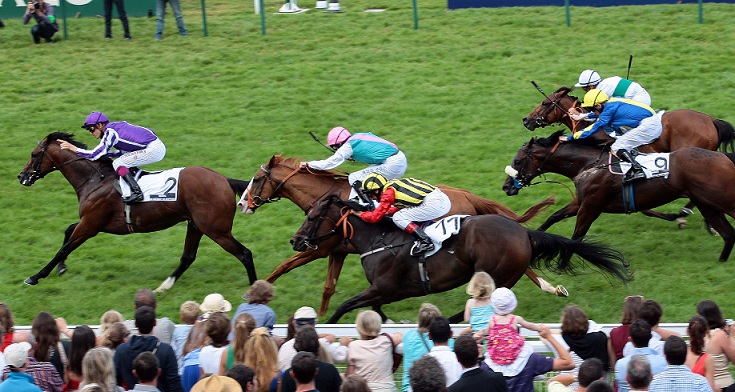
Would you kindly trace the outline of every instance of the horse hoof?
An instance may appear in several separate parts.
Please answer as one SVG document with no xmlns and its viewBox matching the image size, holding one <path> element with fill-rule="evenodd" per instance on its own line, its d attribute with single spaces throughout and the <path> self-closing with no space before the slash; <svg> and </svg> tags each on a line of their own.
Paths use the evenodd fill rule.
<svg viewBox="0 0 735 392">
<path fill-rule="evenodd" d="M 156 293 L 160 293 L 170 289 L 174 284 L 176 280 L 176 279 L 172 277 L 168 277 L 164 282 L 162 282 L 160 286 L 153 291 Z"/>
<path fill-rule="evenodd" d="M 564 297 L 568 297 L 569 295 L 568 291 L 567 290 L 564 286 L 560 285 L 559 284 L 556 288 L 556 290 L 557 296 Z"/>
<path fill-rule="evenodd" d="M 25 284 L 31 286 L 37 285 L 38 283 L 38 279 L 34 277 L 30 277 L 25 280 L 24 281 Z"/>
<path fill-rule="evenodd" d="M 687 220 L 682 218 L 677 218 L 676 221 L 677 226 L 679 229 L 683 229 L 686 228 L 687 224 Z"/>
</svg>

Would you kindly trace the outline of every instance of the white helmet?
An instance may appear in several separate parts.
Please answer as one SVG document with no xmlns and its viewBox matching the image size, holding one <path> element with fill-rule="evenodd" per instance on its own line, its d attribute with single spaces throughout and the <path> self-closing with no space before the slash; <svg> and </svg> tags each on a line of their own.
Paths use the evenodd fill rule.
<svg viewBox="0 0 735 392">
<path fill-rule="evenodd" d="M 579 77 L 578 83 L 573 86 L 580 87 L 595 86 L 600 83 L 602 79 L 596 71 L 589 69 L 582 71 Z"/>
</svg>

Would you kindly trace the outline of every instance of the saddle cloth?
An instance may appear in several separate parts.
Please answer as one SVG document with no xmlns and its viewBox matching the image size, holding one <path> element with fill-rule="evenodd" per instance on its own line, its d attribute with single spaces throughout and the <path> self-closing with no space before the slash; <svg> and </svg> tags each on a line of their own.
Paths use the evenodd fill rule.
<svg viewBox="0 0 735 392">
<path fill-rule="evenodd" d="M 636 161 L 643 167 L 647 179 L 659 177 L 668 178 L 670 170 L 669 165 L 670 153 L 652 153 L 650 154 L 640 154 L 635 157 Z M 612 153 L 609 155 L 610 163 L 609 167 L 612 174 L 625 174 L 632 166 L 631 164 L 623 161 L 614 161 Z"/>
<path fill-rule="evenodd" d="M 134 175 L 144 195 L 144 202 L 153 201 L 176 201 L 178 194 L 178 184 L 180 171 L 184 169 L 183 167 L 161 171 L 151 172 L 147 172 L 140 170 Z M 120 192 L 124 198 L 131 194 L 129 185 L 121 178 L 119 180 Z"/>
<path fill-rule="evenodd" d="M 425 232 L 432 240 L 435 246 L 434 250 L 425 254 L 425 257 L 432 256 L 440 250 L 443 242 L 450 237 L 459 233 L 463 219 L 470 215 L 451 215 L 436 222 L 430 223 L 423 228 Z"/>
</svg>

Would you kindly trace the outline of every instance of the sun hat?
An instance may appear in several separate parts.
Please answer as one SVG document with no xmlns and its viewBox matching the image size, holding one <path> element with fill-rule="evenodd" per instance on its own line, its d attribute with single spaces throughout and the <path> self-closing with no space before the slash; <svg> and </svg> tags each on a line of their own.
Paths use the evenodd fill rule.
<svg viewBox="0 0 735 392">
<path fill-rule="evenodd" d="M 301 325 L 308 324 L 313 325 L 316 323 L 317 315 L 316 311 L 311 307 L 305 306 L 298 309 L 294 314 L 294 320 L 297 325 Z"/>
<path fill-rule="evenodd" d="M 242 391 L 240 384 L 232 378 L 226 376 L 212 375 L 199 381 L 192 387 L 191 392 L 238 392 Z"/>
<path fill-rule="evenodd" d="M 493 292 L 491 296 L 491 305 L 496 314 L 500 315 L 504 315 L 509 314 L 516 308 L 517 304 L 517 300 L 515 294 L 509 289 L 504 287 L 500 287 Z"/>
<path fill-rule="evenodd" d="M 222 295 L 218 293 L 213 293 L 206 296 L 204 300 L 200 306 L 200 310 L 204 312 L 228 312 L 233 308 L 230 302 L 224 299 Z"/>
<path fill-rule="evenodd" d="M 5 360 L 8 366 L 19 368 L 23 367 L 26 362 L 28 358 L 28 353 L 31 348 L 31 344 L 27 342 L 21 342 L 12 344 L 7 347 L 4 352 Z"/>
</svg>

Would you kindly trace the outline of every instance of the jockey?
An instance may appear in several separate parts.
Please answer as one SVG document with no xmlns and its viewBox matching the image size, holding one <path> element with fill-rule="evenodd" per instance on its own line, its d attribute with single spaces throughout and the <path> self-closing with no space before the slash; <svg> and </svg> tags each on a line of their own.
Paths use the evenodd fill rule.
<svg viewBox="0 0 735 392">
<path fill-rule="evenodd" d="M 129 172 L 129 168 L 136 167 L 161 161 L 165 157 L 166 147 L 152 130 L 122 121 L 110 123 L 108 117 L 102 112 L 93 112 L 87 116 L 82 128 L 87 130 L 96 138 L 102 141 L 92 150 L 81 149 L 65 141 L 61 141 L 61 148 L 71 150 L 81 157 L 91 160 L 96 160 L 102 157 L 119 157 L 113 161 L 113 167 L 117 173 L 131 187 L 131 195 L 122 199 L 127 203 L 143 201 L 143 194 L 132 173 Z M 110 151 L 113 147 L 117 151 Z"/>
<path fill-rule="evenodd" d="M 411 178 L 388 180 L 382 175 L 378 173 L 370 173 L 364 180 L 362 184 L 362 191 L 374 200 L 380 200 L 379 205 L 372 211 L 354 213 L 368 223 L 375 223 L 379 221 L 386 215 L 392 215 L 392 219 L 395 225 L 406 232 L 413 235 L 418 241 L 415 247 L 415 254 L 433 251 L 434 247 L 432 240 L 415 222 L 421 222 L 433 220 L 447 214 L 451 208 L 451 202 L 448 196 L 439 189 L 423 181 Z"/>
<path fill-rule="evenodd" d="M 346 160 L 351 158 L 359 162 L 370 164 L 367 168 L 350 173 L 347 179 L 353 188 L 350 193 L 349 199 L 356 199 L 358 189 L 368 174 L 377 172 L 387 179 L 394 179 L 401 178 L 407 169 L 407 159 L 404 153 L 398 149 L 396 145 L 371 133 L 357 133 L 353 135 L 346 129 L 342 127 L 336 127 L 329 131 L 327 141 L 328 145 L 337 151 L 327 159 L 300 163 L 302 167 L 308 167 L 319 170 L 329 170 L 337 167 Z"/>
<path fill-rule="evenodd" d="M 608 97 L 625 98 L 640 102 L 648 106 L 652 105 L 649 93 L 639 84 L 630 80 L 615 76 L 603 79 L 600 76 L 595 70 L 587 69 L 582 72 L 575 87 L 581 87 L 587 92 L 592 89 L 597 89 L 603 91 Z M 596 115 L 572 113 L 571 118 L 576 121 L 584 119 L 590 121 L 594 121 Z"/>
<path fill-rule="evenodd" d="M 596 122 L 583 130 L 577 132 L 572 136 L 561 136 L 559 141 L 564 142 L 576 139 L 583 139 L 590 136 L 599 130 L 603 130 L 616 139 L 610 149 L 615 155 L 631 164 L 632 168 L 626 174 L 623 180 L 627 182 L 645 178 L 643 169 L 630 154 L 630 150 L 653 141 L 661 135 L 662 129 L 661 116 L 663 112 L 656 113 L 652 108 L 639 102 L 623 98 L 609 98 L 607 94 L 597 89 L 591 89 L 584 97 L 582 107 L 589 108 L 600 117 Z"/>
</svg>

